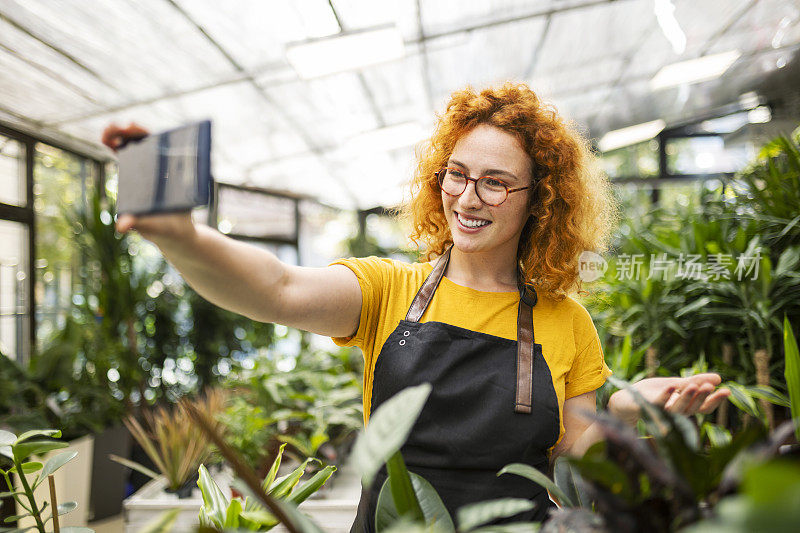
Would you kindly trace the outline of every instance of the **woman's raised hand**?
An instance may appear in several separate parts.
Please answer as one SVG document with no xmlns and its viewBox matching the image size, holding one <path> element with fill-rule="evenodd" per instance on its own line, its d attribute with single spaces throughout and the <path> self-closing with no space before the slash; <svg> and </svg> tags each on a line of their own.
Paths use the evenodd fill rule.
<svg viewBox="0 0 800 533">
<path fill-rule="evenodd" d="M 646 400 L 663 407 L 668 411 L 690 415 L 698 412 L 706 414 L 711 412 L 719 406 L 732 392 L 726 388 L 715 389 L 721 383 L 721 377 L 716 373 L 704 373 L 683 378 L 679 377 L 665 377 L 647 378 L 632 384 L 633 388 L 637 390 Z M 629 392 L 623 389 L 614 393 L 609 401 L 608 408 L 615 415 L 632 424 L 639 418 L 639 407 Z"/>
<path fill-rule="evenodd" d="M 186 239 L 193 235 L 194 229 L 190 212 L 182 212 L 178 213 L 154 214 L 145 215 L 119 214 L 116 224 L 117 232 L 124 233 L 131 230 L 136 230 L 145 238 L 157 243 L 159 239 Z M 131 141 L 141 139 L 150 134 L 148 130 L 132 122 L 127 127 L 123 128 L 113 123 L 109 124 L 103 132 L 101 141 L 115 152 Z"/>
</svg>

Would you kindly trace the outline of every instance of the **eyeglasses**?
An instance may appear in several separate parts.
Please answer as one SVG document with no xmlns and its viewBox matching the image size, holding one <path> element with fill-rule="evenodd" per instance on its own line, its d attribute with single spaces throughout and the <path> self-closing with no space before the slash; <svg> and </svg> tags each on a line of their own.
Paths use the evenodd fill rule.
<svg viewBox="0 0 800 533">
<path fill-rule="evenodd" d="M 466 189 L 468 181 L 475 181 L 475 190 L 480 200 L 484 203 L 491 206 L 497 206 L 503 203 L 506 199 L 509 193 L 515 192 L 531 188 L 531 186 L 516 188 L 509 188 L 505 183 L 491 176 L 486 176 L 478 178 L 474 178 L 470 177 L 460 170 L 453 167 L 447 167 L 440 170 L 435 173 L 440 187 L 442 191 L 451 196 L 460 196 Z"/>
</svg>

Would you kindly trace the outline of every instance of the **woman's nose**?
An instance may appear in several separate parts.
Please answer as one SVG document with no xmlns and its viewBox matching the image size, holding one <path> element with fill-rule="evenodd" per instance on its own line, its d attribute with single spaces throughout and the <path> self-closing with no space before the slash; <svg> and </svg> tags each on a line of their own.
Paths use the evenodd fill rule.
<svg viewBox="0 0 800 533">
<path fill-rule="evenodd" d="M 465 206 L 477 207 L 478 208 L 482 206 L 482 200 L 478 197 L 476 187 L 476 182 L 473 181 L 469 181 L 463 193 L 460 195 L 459 200 L 460 203 Z"/>
</svg>

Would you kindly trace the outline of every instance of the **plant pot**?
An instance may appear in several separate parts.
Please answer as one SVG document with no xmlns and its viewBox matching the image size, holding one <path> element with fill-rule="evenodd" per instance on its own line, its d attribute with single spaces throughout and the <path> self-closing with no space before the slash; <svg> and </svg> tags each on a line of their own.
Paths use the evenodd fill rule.
<svg viewBox="0 0 800 533">
<path fill-rule="evenodd" d="M 77 508 L 71 512 L 60 517 L 59 521 L 61 526 L 80 526 L 85 527 L 88 522 L 94 439 L 93 435 L 87 435 L 69 442 L 68 448 L 55 450 L 35 459 L 42 462 L 53 456 L 72 451 L 78 451 L 77 457 L 67 463 L 54 474 L 56 493 L 59 504 L 74 501 L 78 504 Z M 49 483 L 44 482 L 33 492 L 37 502 L 50 501 Z M 19 520 L 18 527 L 22 529 L 35 526 L 35 522 L 32 516 Z M 19 479 L 16 480 L 17 490 L 22 490 Z M 24 509 L 17 508 L 18 512 L 23 513 Z"/>
<path fill-rule="evenodd" d="M 199 479 L 199 474 L 197 471 L 193 476 L 186 481 L 182 486 L 175 490 L 167 488 L 164 489 L 166 493 L 174 494 L 178 496 L 179 499 L 183 499 L 190 498 L 195 488 L 197 488 L 197 484 Z"/>
<path fill-rule="evenodd" d="M 89 507 L 89 520 L 99 520 L 120 514 L 122 510 L 122 502 L 126 495 L 127 480 L 130 472 L 128 468 L 111 460 L 108 455 L 112 454 L 124 457 L 129 457 L 131 450 L 131 439 L 130 434 L 124 426 L 120 425 L 115 427 L 111 427 L 95 435 L 92 469 L 91 492 Z"/>
<path fill-rule="evenodd" d="M 166 511 L 173 509 L 180 509 L 177 519 L 170 531 L 174 533 L 195 533 L 199 522 L 199 511 L 203 504 L 201 495 L 196 485 L 196 479 L 189 498 L 179 498 L 177 493 L 170 493 L 166 491 L 166 479 L 162 476 L 147 483 L 135 493 L 123 501 L 125 533 L 136 533 L 143 530 L 147 524 L 155 520 Z M 221 488 L 228 486 L 231 479 L 223 472 L 218 472 L 211 475 Z"/>
</svg>

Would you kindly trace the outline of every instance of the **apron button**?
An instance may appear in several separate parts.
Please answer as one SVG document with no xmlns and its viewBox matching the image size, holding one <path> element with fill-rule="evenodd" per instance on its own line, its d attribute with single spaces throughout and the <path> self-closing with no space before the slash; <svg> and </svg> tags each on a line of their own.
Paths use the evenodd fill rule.
<svg viewBox="0 0 800 533">
<path fill-rule="evenodd" d="M 410 335 L 410 332 L 409 331 L 405 331 L 404 330 L 403 335 L 406 337 Z"/>
<path fill-rule="evenodd" d="M 406 342 L 405 339 L 403 339 L 399 341 L 399 345 L 404 346 Z"/>
</svg>

